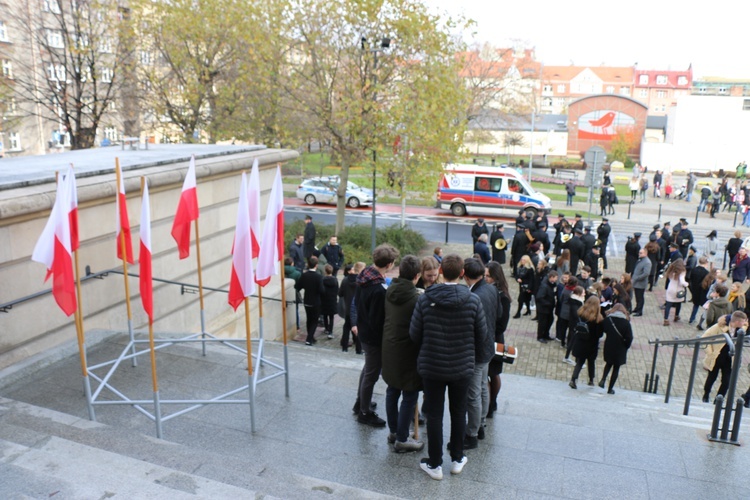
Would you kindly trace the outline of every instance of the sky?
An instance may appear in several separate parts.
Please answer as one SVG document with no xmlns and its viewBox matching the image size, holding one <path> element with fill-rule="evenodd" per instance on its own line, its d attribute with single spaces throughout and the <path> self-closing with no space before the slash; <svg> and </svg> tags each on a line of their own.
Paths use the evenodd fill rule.
<svg viewBox="0 0 750 500">
<path fill-rule="evenodd" d="M 612 66 L 631 66 L 637 62 L 640 69 L 683 70 L 692 64 L 694 78 L 713 76 L 750 80 L 750 0 L 727 0 L 718 3 L 692 2 L 669 0 L 626 0 L 619 2 L 604 0 L 422 0 L 436 12 L 446 12 L 453 16 L 462 15 L 477 22 L 475 40 L 489 43 L 497 47 L 508 47 L 519 41 L 528 48 L 535 48 L 537 60 L 552 66 L 574 65 L 579 66 L 603 65 Z M 470 33 L 464 32 L 464 38 L 471 41 Z"/>
</svg>

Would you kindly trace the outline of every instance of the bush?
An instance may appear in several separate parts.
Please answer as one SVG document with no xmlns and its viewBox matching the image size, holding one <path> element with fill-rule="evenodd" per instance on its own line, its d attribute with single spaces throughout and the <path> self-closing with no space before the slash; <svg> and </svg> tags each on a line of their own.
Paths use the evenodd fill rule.
<svg viewBox="0 0 750 500">
<path fill-rule="evenodd" d="M 372 260 L 371 245 L 371 226 L 359 225 L 352 225 L 345 228 L 343 232 L 339 234 L 338 240 L 344 252 L 346 264 L 360 261 L 370 264 Z M 394 225 L 376 230 L 376 244 L 388 243 L 399 249 L 401 256 L 409 254 L 418 255 L 425 246 L 427 242 L 422 234 L 410 229 Z M 316 247 L 322 248 L 334 233 L 335 225 L 328 225 L 316 224 Z M 299 220 L 285 226 L 285 237 L 286 249 L 293 240 L 295 235 L 304 233 L 304 220 Z"/>
</svg>

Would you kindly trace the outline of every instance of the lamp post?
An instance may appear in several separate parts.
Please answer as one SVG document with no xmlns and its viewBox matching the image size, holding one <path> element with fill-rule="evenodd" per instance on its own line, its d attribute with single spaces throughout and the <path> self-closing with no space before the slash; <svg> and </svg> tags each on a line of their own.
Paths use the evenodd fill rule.
<svg viewBox="0 0 750 500">
<path fill-rule="evenodd" d="M 372 205 L 371 228 L 371 250 L 373 253 L 376 246 L 376 187 L 377 165 L 377 150 L 374 146 L 372 150 L 373 167 L 372 190 Z M 383 37 L 378 48 L 370 49 L 374 56 L 373 69 L 373 88 L 376 89 L 377 85 L 377 77 L 378 53 L 390 47 L 391 38 Z M 361 47 L 365 51 L 367 41 L 366 37 L 361 37 Z M 373 91 L 373 102 L 377 102 L 377 90 Z"/>
</svg>

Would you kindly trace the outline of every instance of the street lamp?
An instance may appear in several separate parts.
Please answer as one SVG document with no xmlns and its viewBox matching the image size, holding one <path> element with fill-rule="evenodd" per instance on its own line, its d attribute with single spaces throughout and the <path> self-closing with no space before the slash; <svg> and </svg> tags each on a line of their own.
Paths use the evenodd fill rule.
<svg viewBox="0 0 750 500">
<path fill-rule="evenodd" d="M 371 250 L 373 253 L 376 246 L 376 189 L 377 161 L 377 151 L 374 147 L 372 151 L 373 167 L 372 190 L 371 242 Z M 373 71 L 373 89 L 377 87 L 377 75 L 378 53 L 390 47 L 391 39 L 387 37 L 383 37 L 378 48 L 368 50 L 373 53 L 374 58 Z M 366 51 L 367 38 L 363 36 L 361 39 L 361 48 Z M 377 101 L 377 90 L 373 91 L 373 102 Z"/>
</svg>

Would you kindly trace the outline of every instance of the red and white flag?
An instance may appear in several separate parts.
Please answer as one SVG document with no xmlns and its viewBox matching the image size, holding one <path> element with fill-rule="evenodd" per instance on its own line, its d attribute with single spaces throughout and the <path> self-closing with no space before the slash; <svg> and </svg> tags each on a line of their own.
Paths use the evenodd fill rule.
<svg viewBox="0 0 750 500">
<path fill-rule="evenodd" d="M 172 228 L 171 233 L 177 244 L 179 251 L 179 258 L 184 259 L 188 257 L 190 252 L 191 228 L 191 223 L 199 218 L 199 209 L 198 205 L 195 168 L 195 159 L 194 154 L 191 158 L 188 171 L 184 181 L 180 198 Z"/>
<path fill-rule="evenodd" d="M 153 320 L 153 295 L 152 272 L 152 248 L 151 243 L 150 208 L 148 188 L 148 184 L 144 183 L 141 212 L 140 226 L 139 279 L 140 291 L 143 308 L 152 323 Z"/>
<path fill-rule="evenodd" d="M 278 166 L 276 175 L 269 199 L 258 261 L 256 280 L 259 285 L 264 286 L 268 284 L 272 275 L 279 275 L 279 263 L 284 254 L 284 211 L 283 188 L 280 169 Z"/>
<path fill-rule="evenodd" d="M 68 213 L 70 221 L 70 228 L 71 250 L 74 252 L 78 250 L 79 246 L 78 214 L 77 189 L 75 175 L 71 164 L 65 176 L 65 180 L 70 179 L 68 183 L 69 189 L 69 208 Z"/>
<path fill-rule="evenodd" d="M 48 221 L 32 253 L 32 260 L 44 264 L 48 271 L 45 281 L 53 275 L 52 292 L 56 302 L 66 315 L 70 316 L 76 311 L 77 305 L 75 290 L 75 283 L 70 236 L 70 220 L 68 213 L 70 202 L 70 188 L 67 183 L 73 180 L 71 176 L 58 183 L 56 198 Z"/>
<path fill-rule="evenodd" d="M 248 183 L 246 175 L 243 171 L 240 189 L 238 210 L 232 257 L 232 266 L 228 302 L 236 310 L 246 297 L 251 296 L 255 291 L 251 235 L 250 231 L 249 208 L 247 188 Z"/>
<path fill-rule="evenodd" d="M 260 197 L 261 197 L 257 157 L 254 161 L 249 179 L 249 185 L 248 196 L 251 237 L 252 243 L 252 254 L 253 258 L 258 257 L 260 250 L 261 231 L 260 216 Z"/>
<path fill-rule="evenodd" d="M 116 239 L 117 253 L 117 258 L 123 260 L 122 249 L 121 234 L 124 235 L 125 245 L 126 259 L 129 264 L 134 264 L 132 248 L 132 241 L 131 232 L 127 208 L 127 202 L 122 172 L 120 172 L 119 181 L 118 192 L 116 204 L 117 220 L 117 235 Z"/>
</svg>

